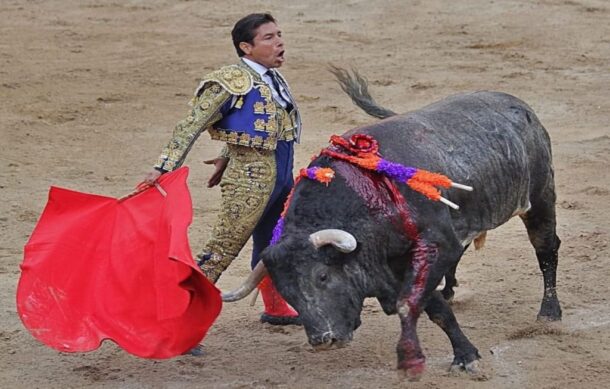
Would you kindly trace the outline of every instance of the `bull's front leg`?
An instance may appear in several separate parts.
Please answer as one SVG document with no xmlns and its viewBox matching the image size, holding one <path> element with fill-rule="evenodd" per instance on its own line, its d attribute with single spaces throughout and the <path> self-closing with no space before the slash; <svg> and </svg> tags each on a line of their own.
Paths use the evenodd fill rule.
<svg viewBox="0 0 610 389">
<path fill-rule="evenodd" d="M 398 369 L 404 372 L 409 380 L 418 380 L 425 369 L 425 359 L 419 343 L 416 330 L 418 318 L 426 306 L 428 300 L 434 290 L 448 270 L 458 262 L 462 252 L 462 248 L 460 244 L 452 239 L 446 239 L 441 243 L 429 243 L 425 238 L 417 238 L 411 252 L 411 265 L 397 301 L 397 309 L 401 322 L 401 336 L 397 345 Z"/>
</svg>

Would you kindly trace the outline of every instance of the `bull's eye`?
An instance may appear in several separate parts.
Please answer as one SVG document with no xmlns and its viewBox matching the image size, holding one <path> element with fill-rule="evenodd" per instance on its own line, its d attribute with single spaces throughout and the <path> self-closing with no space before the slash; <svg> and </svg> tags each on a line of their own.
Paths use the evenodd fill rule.
<svg viewBox="0 0 610 389">
<path fill-rule="evenodd" d="M 317 287 L 322 288 L 326 288 L 332 277 L 330 270 L 327 265 L 318 264 L 312 268 L 311 279 Z"/>
</svg>

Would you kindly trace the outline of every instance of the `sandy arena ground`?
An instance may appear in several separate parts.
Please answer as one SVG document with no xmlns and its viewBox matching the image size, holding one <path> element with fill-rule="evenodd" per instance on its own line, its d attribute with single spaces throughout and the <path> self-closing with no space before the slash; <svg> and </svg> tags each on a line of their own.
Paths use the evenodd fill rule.
<svg viewBox="0 0 610 389">
<path fill-rule="evenodd" d="M 600 388 L 610 383 L 609 219 L 610 211 L 610 4 L 604 0 L 421 1 L 417 0 L 187 1 L 75 1 L 5 0 L 0 3 L 0 265 L 0 387 L 251 388 L 273 387 L 420 388 Z M 454 307 L 463 329 L 481 352 L 485 375 L 477 380 L 446 372 L 452 359 L 450 344 L 442 332 L 424 317 L 419 323 L 420 339 L 428 359 L 428 369 L 420 382 L 405 384 L 395 372 L 395 345 L 400 331 L 397 316 L 385 316 L 375 300 L 366 300 L 361 326 L 348 348 L 313 354 L 300 327 L 274 328 L 257 322 L 263 302 L 227 304 L 205 341 L 205 356 L 158 361 L 134 358 L 108 341 L 97 351 L 85 354 L 61 354 L 38 343 L 19 322 L 14 300 L 23 248 L 43 208 L 50 184 L 117 197 L 129 192 L 150 168 L 175 124 L 188 111 L 186 104 L 202 75 L 236 59 L 229 37 L 233 23 L 241 16 L 254 11 L 273 11 L 285 33 L 288 60 L 283 69 L 301 106 L 306 135 L 296 154 L 299 168 L 336 133 L 375 121 L 354 107 L 325 69 L 327 63 L 358 68 L 370 80 L 372 92 L 381 104 L 402 113 L 459 91 L 498 90 L 514 94 L 530 104 L 548 129 L 553 142 L 558 194 L 558 233 L 563 241 L 557 287 L 565 318 L 561 324 L 543 327 L 534 322 L 542 293 L 542 280 L 534 254 L 519 219 L 489 233 L 485 250 L 468 252 L 458 270 L 459 286 Z M 197 251 L 206 239 L 219 204 L 219 190 L 206 189 L 203 184 L 212 171 L 201 162 L 215 155 L 221 146 L 204 134 L 188 158 L 196 216 L 190 232 L 192 247 Z M 235 286 L 248 272 L 249 245 L 219 283 L 220 288 Z"/>
</svg>

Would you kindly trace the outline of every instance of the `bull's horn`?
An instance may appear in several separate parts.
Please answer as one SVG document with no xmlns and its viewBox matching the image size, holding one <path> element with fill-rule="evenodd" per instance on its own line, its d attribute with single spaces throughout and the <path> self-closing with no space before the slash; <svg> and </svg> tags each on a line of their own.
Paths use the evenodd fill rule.
<svg viewBox="0 0 610 389">
<path fill-rule="evenodd" d="M 222 293 L 221 297 L 223 302 L 232 302 L 240 300 L 247 296 L 256 288 L 263 278 L 267 274 L 267 270 L 262 260 L 260 260 L 248 277 L 239 287 L 231 291 L 226 293 Z"/>
<path fill-rule="evenodd" d="M 344 253 L 350 253 L 356 249 L 357 243 L 353 235 L 345 231 L 337 229 L 327 229 L 325 230 L 321 230 L 311 234 L 309 238 L 310 241 L 314 246 L 317 249 L 325 245 L 330 244 L 338 250 Z"/>
</svg>

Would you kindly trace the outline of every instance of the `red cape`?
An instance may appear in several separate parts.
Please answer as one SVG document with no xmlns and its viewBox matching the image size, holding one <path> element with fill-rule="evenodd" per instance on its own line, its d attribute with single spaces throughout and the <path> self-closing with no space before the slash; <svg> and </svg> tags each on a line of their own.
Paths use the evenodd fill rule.
<svg viewBox="0 0 610 389">
<path fill-rule="evenodd" d="M 153 187 L 123 201 L 107 197 L 51 187 L 47 205 L 26 247 L 17 294 L 17 307 L 21 319 L 32 335 L 45 344 L 63 352 L 82 352 L 97 349 L 104 339 L 110 339 L 130 353 L 144 358 L 167 358 L 182 354 L 199 343 L 220 312 L 222 303 L 218 289 L 208 281 L 193 261 L 186 231 L 192 220 L 192 204 L 187 185 L 188 168 L 184 167 L 161 177 L 159 184 L 167 194 Z"/>
</svg>

